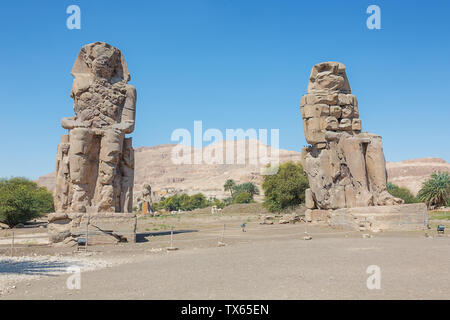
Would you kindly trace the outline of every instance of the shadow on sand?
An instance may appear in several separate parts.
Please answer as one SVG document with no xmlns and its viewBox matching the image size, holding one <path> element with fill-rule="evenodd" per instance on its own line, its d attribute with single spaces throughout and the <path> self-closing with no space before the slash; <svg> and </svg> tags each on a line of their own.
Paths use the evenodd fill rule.
<svg viewBox="0 0 450 320">
<path fill-rule="evenodd" d="M 158 232 L 153 232 L 137 233 L 136 236 L 136 242 L 146 242 L 150 241 L 146 238 L 148 237 L 155 236 L 163 236 L 170 235 L 171 233 L 171 231 L 162 231 Z M 178 234 L 187 233 L 198 232 L 198 230 L 174 230 L 173 233 L 174 235 Z"/>
<path fill-rule="evenodd" d="M 6 259 L 0 261 L 0 274 L 16 274 L 33 275 L 37 275 L 56 276 L 56 273 L 67 273 L 67 268 L 76 265 L 72 262 L 50 261 L 35 261 L 31 260 L 23 261 L 16 261 L 12 259 Z"/>
</svg>

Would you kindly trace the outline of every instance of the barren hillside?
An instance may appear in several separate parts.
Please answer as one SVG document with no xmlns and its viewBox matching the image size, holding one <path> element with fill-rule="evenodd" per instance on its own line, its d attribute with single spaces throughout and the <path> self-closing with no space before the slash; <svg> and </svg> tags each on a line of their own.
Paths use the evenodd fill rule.
<svg viewBox="0 0 450 320">
<path fill-rule="evenodd" d="M 149 183 L 156 194 L 160 196 L 177 192 L 184 192 L 191 194 L 201 192 L 208 196 L 223 198 L 229 195 L 223 191 L 223 184 L 228 179 L 233 179 L 238 183 L 251 181 L 260 186 L 262 180 L 260 174 L 265 165 L 263 159 L 265 153 L 269 156 L 277 151 L 257 140 L 235 141 L 229 141 L 216 143 L 199 150 L 189 147 L 182 148 L 186 159 L 190 159 L 191 164 L 177 164 L 176 159 L 180 160 L 182 153 L 180 149 L 174 149 L 175 144 L 168 144 L 149 147 L 140 147 L 135 150 L 136 167 L 135 172 L 135 195 L 139 193 L 144 183 Z M 423 182 L 429 177 L 432 172 L 441 171 L 450 171 L 450 164 L 439 158 L 423 158 L 417 159 L 387 163 L 388 180 L 394 184 L 409 188 L 415 195 L 419 191 Z M 279 150 L 280 163 L 291 161 L 300 161 L 301 153 L 297 151 Z M 46 187 L 50 190 L 54 190 L 54 172 L 41 177 L 37 180 L 38 184 Z M 245 156 L 237 151 L 238 143 L 245 143 Z M 207 164 L 210 163 L 227 163 L 227 155 L 229 164 Z M 254 147 L 256 152 L 248 152 Z M 195 164 L 197 159 L 201 159 L 199 164 Z M 223 161 L 219 160 L 223 156 Z"/>
<path fill-rule="evenodd" d="M 444 160 L 440 158 L 422 158 L 418 159 L 414 159 L 397 162 L 387 162 L 388 181 L 400 186 L 408 188 L 416 196 L 422 186 L 422 183 L 428 179 L 433 172 L 441 171 L 446 172 L 450 172 L 450 163 L 448 163 Z"/>
<path fill-rule="evenodd" d="M 222 198 L 229 196 L 222 188 L 227 179 L 233 179 L 238 183 L 251 181 L 261 185 L 261 173 L 265 166 L 264 155 L 269 156 L 277 151 L 257 140 L 247 140 L 245 141 L 229 141 L 216 143 L 199 150 L 189 147 L 183 147 L 185 158 L 184 164 L 176 164 L 177 160 L 173 161 L 172 158 L 181 159 L 174 154 L 183 154 L 182 152 L 176 153 L 175 144 L 158 145 L 151 147 L 141 147 L 135 149 L 135 194 L 140 193 L 143 183 L 149 183 L 152 187 L 152 191 L 161 196 L 178 192 L 184 192 L 190 194 L 203 193 L 207 196 Z M 301 156 L 300 152 L 278 149 L 280 163 L 291 161 L 300 161 Z M 37 179 L 37 183 L 53 191 L 55 182 L 55 173 L 50 173 Z M 236 148 L 241 143 L 245 143 L 245 155 Z M 185 156 L 191 151 L 191 156 Z M 255 152 L 248 152 L 254 148 Z"/>
</svg>

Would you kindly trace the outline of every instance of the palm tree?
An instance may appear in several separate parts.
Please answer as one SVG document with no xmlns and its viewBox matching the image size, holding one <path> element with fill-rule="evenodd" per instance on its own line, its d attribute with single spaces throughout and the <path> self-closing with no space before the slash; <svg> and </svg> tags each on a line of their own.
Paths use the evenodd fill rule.
<svg viewBox="0 0 450 320">
<path fill-rule="evenodd" d="M 252 198 L 255 195 L 259 195 L 259 190 L 257 186 L 253 183 L 251 182 L 247 182 L 238 186 L 240 190 L 245 191 L 251 194 Z"/>
<path fill-rule="evenodd" d="M 430 179 L 423 183 L 423 187 L 418 194 L 418 199 L 421 201 L 426 203 L 428 207 L 435 206 L 444 206 L 449 201 L 450 193 L 450 174 L 447 172 L 439 172 L 432 174 Z"/>
<path fill-rule="evenodd" d="M 233 190 L 236 185 L 235 181 L 233 179 L 230 179 L 226 180 L 226 181 L 224 185 L 224 190 L 226 191 L 230 191 L 231 197 L 233 194 Z"/>
</svg>

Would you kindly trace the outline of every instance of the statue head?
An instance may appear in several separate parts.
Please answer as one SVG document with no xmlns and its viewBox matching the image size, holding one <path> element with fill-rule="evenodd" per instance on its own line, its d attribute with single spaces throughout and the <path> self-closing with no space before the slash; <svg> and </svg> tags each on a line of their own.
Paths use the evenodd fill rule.
<svg viewBox="0 0 450 320">
<path fill-rule="evenodd" d="M 308 93 L 317 92 L 336 92 L 348 94 L 352 92 L 346 75 L 345 69 L 345 65 L 339 62 L 325 62 L 314 65 L 311 72 L 307 91 Z"/>
<path fill-rule="evenodd" d="M 72 69 L 72 75 L 75 77 L 80 74 L 89 74 L 94 77 L 108 80 L 112 83 L 125 80 L 127 83 L 130 79 L 129 72 L 127 66 L 120 50 L 104 42 L 96 42 L 83 46 Z"/>
</svg>

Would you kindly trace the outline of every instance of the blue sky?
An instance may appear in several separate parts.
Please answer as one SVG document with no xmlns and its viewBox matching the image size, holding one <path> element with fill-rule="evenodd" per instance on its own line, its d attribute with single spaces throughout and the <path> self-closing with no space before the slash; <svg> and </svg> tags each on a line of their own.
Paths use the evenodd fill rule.
<svg viewBox="0 0 450 320">
<path fill-rule="evenodd" d="M 347 72 L 353 92 L 358 98 L 363 130 L 380 134 L 383 138 L 385 155 L 388 162 L 420 157 L 441 157 L 450 162 L 450 75 L 450 2 L 446 0 L 422 1 L 324 1 L 209 0 L 119 1 L 25 1 L 2 1 L 0 16 L 1 43 L 0 58 L 1 143 L 0 177 L 23 176 L 34 178 L 54 170 L 56 147 L 64 130 L 60 125 L 60 118 L 74 115 L 69 95 L 72 83 L 70 71 L 81 46 L 96 41 L 105 41 L 121 49 L 127 62 L 138 97 L 136 130 L 133 134 L 135 147 L 171 143 L 170 136 L 174 129 L 183 128 L 193 130 L 193 120 L 202 120 L 204 129 L 253 128 L 280 129 L 280 148 L 298 150 L 305 144 L 298 101 L 305 92 L 311 67 L 321 61 L 342 61 L 347 67 Z M 381 30 L 369 30 L 366 26 L 366 9 L 371 3 L 381 7 Z M 81 30 L 66 29 L 66 9 L 71 3 L 81 7 Z"/>
</svg>

